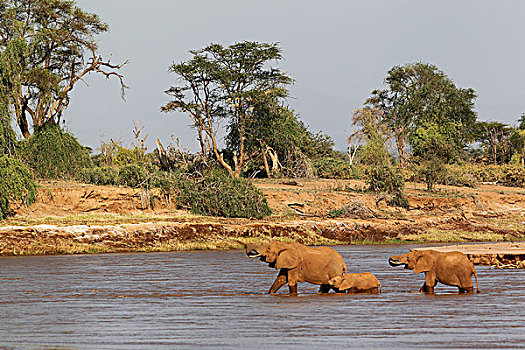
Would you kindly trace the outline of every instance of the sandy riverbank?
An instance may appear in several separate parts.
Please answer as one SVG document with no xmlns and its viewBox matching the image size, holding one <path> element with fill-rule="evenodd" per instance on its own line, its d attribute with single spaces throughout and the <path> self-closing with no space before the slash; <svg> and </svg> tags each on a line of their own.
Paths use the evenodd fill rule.
<svg viewBox="0 0 525 350">
<path fill-rule="evenodd" d="M 30 208 L 17 208 L 17 215 L 0 225 L 0 255 L 15 255 L 87 253 L 134 251 L 160 251 L 202 249 L 221 249 L 240 248 L 244 242 L 274 238 L 295 240 L 308 244 L 354 244 L 365 243 L 518 241 L 525 239 L 525 189 L 486 185 L 474 189 L 440 186 L 438 192 L 428 193 L 421 184 L 407 183 L 407 194 L 410 204 L 410 210 L 389 207 L 374 194 L 363 192 L 364 183 L 360 181 L 315 180 L 311 181 L 256 180 L 255 184 L 265 193 L 274 215 L 262 220 L 212 218 L 195 216 L 183 210 L 175 210 L 172 202 L 157 197 L 154 208 L 144 198 L 146 194 L 136 189 L 63 182 L 42 182 L 37 203 Z M 345 217 L 332 218 L 327 213 L 350 203 L 357 204 L 350 207 L 361 209 L 347 212 Z M 152 191 L 148 195 L 153 196 L 156 192 Z"/>
</svg>

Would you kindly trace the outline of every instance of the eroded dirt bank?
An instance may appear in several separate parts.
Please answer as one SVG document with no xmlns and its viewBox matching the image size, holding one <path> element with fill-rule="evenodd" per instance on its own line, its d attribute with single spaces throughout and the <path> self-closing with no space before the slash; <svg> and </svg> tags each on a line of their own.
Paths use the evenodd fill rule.
<svg viewBox="0 0 525 350">
<path fill-rule="evenodd" d="M 17 216 L 0 225 L 0 254 L 4 255 L 176 250 L 240 248 L 244 242 L 272 238 L 292 239 L 308 244 L 341 244 L 387 242 L 450 242 L 473 241 L 512 241 L 525 239 L 525 189 L 486 185 L 474 189 L 441 186 L 438 192 L 430 194 L 419 184 L 407 184 L 407 193 L 410 204 L 410 210 L 389 207 L 381 197 L 361 191 L 365 184 L 359 181 L 335 181 L 331 180 L 301 181 L 266 180 L 254 182 L 266 195 L 275 215 L 264 220 L 207 218 L 194 216 L 183 210 L 173 210 L 176 204 L 154 191 L 147 193 L 136 189 L 57 182 L 42 182 L 38 202 L 30 208 L 17 208 Z M 329 217 L 329 211 L 339 217 Z"/>
</svg>

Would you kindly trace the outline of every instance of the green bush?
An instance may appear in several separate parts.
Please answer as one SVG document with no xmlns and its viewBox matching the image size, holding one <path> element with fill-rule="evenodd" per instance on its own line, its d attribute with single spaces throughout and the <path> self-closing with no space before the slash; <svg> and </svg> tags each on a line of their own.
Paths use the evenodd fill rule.
<svg viewBox="0 0 525 350">
<path fill-rule="evenodd" d="M 504 174 L 503 183 L 508 186 L 521 187 L 525 187 L 525 167 L 518 165 L 516 166 L 506 166 L 504 169 Z"/>
<path fill-rule="evenodd" d="M 369 185 L 369 189 L 375 192 L 385 192 L 394 196 L 388 202 L 389 205 L 398 206 L 408 208 L 409 206 L 408 201 L 403 192 L 405 185 L 404 179 L 400 171 L 391 166 L 371 166 L 367 171 L 367 176 L 366 183 Z"/>
<path fill-rule="evenodd" d="M 470 187 L 472 188 L 477 187 L 479 181 L 472 175 L 467 172 L 463 171 L 461 166 L 445 166 L 446 171 L 443 178 L 440 182 L 441 184 L 462 187 Z"/>
<path fill-rule="evenodd" d="M 118 184 L 120 185 L 132 187 L 146 187 L 149 183 L 150 176 L 150 172 L 144 167 L 137 164 L 132 164 L 121 167 L 119 171 L 118 176 Z"/>
<path fill-rule="evenodd" d="M 468 164 L 457 165 L 447 166 L 448 172 L 453 174 L 452 177 L 460 178 L 456 182 L 452 181 L 448 184 L 455 185 L 471 186 L 470 184 L 476 185 L 477 183 L 484 182 L 498 183 L 502 185 L 518 187 L 525 187 L 525 168 L 519 164 L 501 165 Z"/>
<path fill-rule="evenodd" d="M 35 182 L 31 173 L 27 167 L 19 160 L 10 158 L 4 155 L 0 156 L 0 177 L 3 181 L 0 181 L 0 220 L 5 219 L 10 213 L 10 204 L 15 203 L 30 205 L 35 201 L 37 193 Z"/>
<path fill-rule="evenodd" d="M 314 160 L 313 164 L 319 177 L 321 178 L 334 179 L 356 179 L 360 178 L 358 170 L 346 161 L 341 159 L 326 157 L 327 158 L 318 159 Z"/>
<path fill-rule="evenodd" d="M 404 189 L 404 181 L 403 177 L 400 172 L 395 170 L 395 168 L 388 166 L 378 166 L 376 167 L 370 167 L 367 171 L 367 178 L 366 182 L 369 186 L 369 189 L 375 192 L 381 192 L 394 193 Z"/>
<path fill-rule="evenodd" d="M 261 218 L 270 215 L 271 211 L 263 194 L 247 180 L 242 178 L 233 178 L 226 174 L 216 172 L 197 178 L 189 178 L 186 180 L 179 181 L 178 196 L 177 197 L 178 201 L 181 205 L 190 207 L 192 212 L 196 214 L 203 215 L 226 217 Z"/>
<path fill-rule="evenodd" d="M 62 130 L 57 124 L 52 123 L 48 123 L 40 127 L 37 127 L 32 137 L 28 140 L 21 143 L 21 157 L 25 164 L 32 169 L 37 177 L 44 179 L 78 178 L 83 168 L 91 167 L 92 165 L 88 150 L 80 144 L 74 136 Z"/>
<path fill-rule="evenodd" d="M 80 178 L 83 181 L 96 184 L 113 184 L 138 188 L 160 188 L 163 195 L 170 196 L 175 195 L 178 205 L 184 207 L 189 207 L 193 213 L 201 215 L 229 217 L 260 218 L 270 215 L 271 211 L 263 194 L 247 180 L 242 178 L 236 179 L 221 171 L 211 172 L 205 175 L 193 176 L 187 173 L 163 171 L 153 166 L 142 166 L 133 164 L 124 166 L 118 171 L 110 167 L 100 167 L 84 170 Z"/>
<path fill-rule="evenodd" d="M 109 167 L 95 167 L 93 168 L 86 168 L 81 171 L 78 180 L 84 182 L 92 184 L 103 185 L 118 185 L 118 176 L 119 172 L 115 168 Z"/>
</svg>

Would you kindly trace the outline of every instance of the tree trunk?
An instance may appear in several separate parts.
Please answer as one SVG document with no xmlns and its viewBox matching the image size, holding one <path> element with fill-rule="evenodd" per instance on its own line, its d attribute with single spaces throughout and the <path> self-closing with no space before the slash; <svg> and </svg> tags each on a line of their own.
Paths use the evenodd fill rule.
<svg viewBox="0 0 525 350">
<path fill-rule="evenodd" d="M 18 119 L 18 123 L 20 130 L 22 134 L 25 139 L 29 139 L 31 136 L 31 132 L 30 134 L 28 123 L 25 109 L 27 107 L 23 106 L 21 113 Z"/>
<path fill-rule="evenodd" d="M 270 176 L 271 178 L 271 173 L 269 167 L 266 155 L 266 148 L 262 141 L 260 139 L 259 141 L 261 148 L 261 153 L 263 158 L 263 162 L 268 179 Z"/>
<path fill-rule="evenodd" d="M 400 166 L 402 167 L 406 167 L 407 165 L 407 159 L 405 149 L 404 150 L 405 145 L 405 141 L 401 135 L 396 134 L 395 137 L 396 144 L 397 150 L 399 156 Z"/>
<path fill-rule="evenodd" d="M 169 170 L 170 166 L 168 157 L 166 152 L 164 148 L 161 143 L 160 139 L 158 138 L 157 137 L 156 144 L 162 166 L 165 170 Z"/>
<path fill-rule="evenodd" d="M 272 175 L 276 174 L 279 170 L 279 165 L 278 154 L 272 148 L 268 147 L 267 150 L 268 153 L 272 161 Z"/>
</svg>

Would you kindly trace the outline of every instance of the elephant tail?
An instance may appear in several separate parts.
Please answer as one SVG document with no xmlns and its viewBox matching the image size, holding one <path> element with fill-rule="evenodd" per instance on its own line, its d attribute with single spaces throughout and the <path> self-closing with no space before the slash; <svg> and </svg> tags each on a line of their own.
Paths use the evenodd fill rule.
<svg viewBox="0 0 525 350">
<path fill-rule="evenodd" d="M 345 262 L 343 260 L 343 275 L 347 274 L 347 267 Z"/>
<path fill-rule="evenodd" d="M 477 290 L 477 293 L 481 293 L 480 292 L 478 281 L 476 270 L 474 266 L 473 267 L 473 273 L 475 277 Z"/>
</svg>

